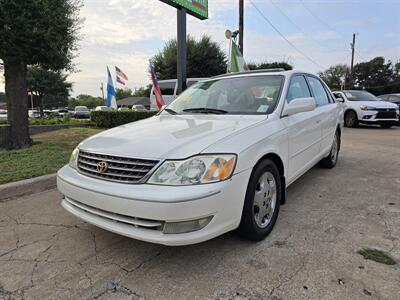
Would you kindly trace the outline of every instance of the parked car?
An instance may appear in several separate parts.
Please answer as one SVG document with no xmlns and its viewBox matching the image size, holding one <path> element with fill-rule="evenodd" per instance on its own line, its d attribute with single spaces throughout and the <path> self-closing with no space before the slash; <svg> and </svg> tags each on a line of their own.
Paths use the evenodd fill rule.
<svg viewBox="0 0 400 300">
<path fill-rule="evenodd" d="M 342 105 L 337 103 L 326 84 L 316 76 L 308 73 L 293 71 L 274 71 L 262 70 L 219 76 L 196 84 L 188 89 L 156 116 L 109 130 L 86 139 L 72 153 L 69 164 L 59 170 L 57 178 L 58 189 L 65 196 L 61 204 L 67 211 L 88 222 L 110 231 L 136 239 L 168 245 L 183 245 L 201 242 L 238 228 L 241 235 L 252 240 L 262 240 L 271 232 L 277 219 L 280 207 L 286 201 L 286 188 L 317 163 L 324 167 L 333 168 L 338 160 L 343 120 Z"/>
<path fill-rule="evenodd" d="M 110 108 L 106 106 L 97 106 L 95 109 L 95 111 L 106 111 L 110 110 Z"/>
<path fill-rule="evenodd" d="M 398 94 L 387 94 L 378 96 L 378 98 L 382 99 L 382 100 L 390 102 L 395 104 L 399 106 L 400 109 L 400 93 L 396 93 Z"/>
<path fill-rule="evenodd" d="M 143 105 L 133 105 L 131 109 L 135 111 L 140 110 L 146 110 L 145 106 Z"/>
<path fill-rule="evenodd" d="M 399 121 L 399 109 L 397 105 L 386 101 L 383 101 L 369 92 L 360 90 L 344 90 L 342 91 L 337 91 L 333 92 L 337 100 L 343 102 L 345 107 L 344 118 L 344 124 L 348 127 L 357 127 L 359 123 L 379 125 L 384 128 L 389 128 Z"/>
<path fill-rule="evenodd" d="M 381 99 L 395 104 L 398 105 L 400 111 L 400 93 L 396 93 L 398 94 L 388 94 L 377 96 Z M 397 125 L 400 126 L 400 117 Z"/>
<path fill-rule="evenodd" d="M 55 109 L 51 111 L 52 114 L 59 117 L 63 117 L 67 115 L 69 112 L 67 108 L 57 108 L 59 109 Z"/>
<path fill-rule="evenodd" d="M 161 80 L 158 82 L 165 104 L 166 105 L 170 104 L 177 96 L 177 79 L 170 79 L 166 80 Z M 157 106 L 153 86 L 150 93 L 150 110 L 158 110 Z M 207 78 L 188 78 L 187 81 L 187 88 L 200 81 L 205 79 Z"/>
<path fill-rule="evenodd" d="M 90 113 L 89 109 L 85 106 L 76 106 L 74 112 L 74 117 L 77 118 L 90 118 Z"/>
<path fill-rule="evenodd" d="M 40 117 L 40 112 L 35 110 L 28 110 L 28 116 L 31 118 L 40 118 L 41 116 Z"/>
<path fill-rule="evenodd" d="M 5 121 L 3 120 L 7 121 L 8 119 L 8 117 L 7 110 L 0 110 L 0 120 Z"/>
</svg>

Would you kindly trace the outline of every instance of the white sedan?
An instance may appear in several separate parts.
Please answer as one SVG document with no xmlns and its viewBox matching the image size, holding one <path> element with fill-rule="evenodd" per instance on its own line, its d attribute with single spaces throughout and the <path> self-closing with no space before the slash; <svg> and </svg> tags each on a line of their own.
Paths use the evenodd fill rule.
<svg viewBox="0 0 400 300">
<path fill-rule="evenodd" d="M 393 103 L 381 100 L 381 99 L 366 91 L 358 90 L 344 90 L 342 91 L 335 91 L 334 94 L 337 100 L 343 102 L 345 107 L 344 112 L 344 125 L 348 127 L 357 127 L 359 123 L 379 125 L 384 128 L 389 128 L 398 122 L 399 118 L 399 109 L 397 105 Z"/>
<path fill-rule="evenodd" d="M 110 231 L 136 239 L 168 245 L 183 245 L 201 242 L 238 228 L 238 232 L 245 237 L 254 240 L 262 240 L 270 233 L 276 222 L 281 204 L 285 203 L 286 188 L 317 163 L 330 169 L 336 165 L 339 153 L 343 118 L 341 105 L 337 103 L 327 86 L 315 75 L 297 71 L 264 70 L 251 72 L 224 75 L 199 82 L 188 89 L 156 116 L 106 131 L 84 140 L 73 152 L 69 164 L 58 171 L 57 187 L 64 196 L 62 204 L 67 211 L 88 222 Z"/>
</svg>

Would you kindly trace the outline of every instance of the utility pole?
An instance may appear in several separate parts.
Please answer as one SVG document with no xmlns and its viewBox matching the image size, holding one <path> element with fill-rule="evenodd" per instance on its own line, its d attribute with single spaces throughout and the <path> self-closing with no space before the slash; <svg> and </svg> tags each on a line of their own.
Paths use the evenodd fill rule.
<svg viewBox="0 0 400 300">
<path fill-rule="evenodd" d="M 187 65 L 186 63 L 187 59 L 187 50 L 186 37 L 187 39 L 186 30 L 186 12 L 185 8 L 181 7 L 177 9 L 177 80 L 178 84 L 177 89 L 177 94 L 179 94 L 186 89 Z"/>
<path fill-rule="evenodd" d="M 239 0 L 239 47 L 241 51 L 242 55 L 244 55 L 244 47 L 243 43 L 244 33 L 244 0 Z"/>
<path fill-rule="evenodd" d="M 351 44 L 352 54 L 351 60 L 350 73 L 350 87 L 353 88 L 353 69 L 354 61 L 355 45 L 355 39 L 356 35 L 357 34 L 353 33 L 353 40 Z"/>
<path fill-rule="evenodd" d="M 100 88 L 102 94 L 102 98 L 104 101 L 104 91 L 103 84 L 102 82 Z"/>
</svg>

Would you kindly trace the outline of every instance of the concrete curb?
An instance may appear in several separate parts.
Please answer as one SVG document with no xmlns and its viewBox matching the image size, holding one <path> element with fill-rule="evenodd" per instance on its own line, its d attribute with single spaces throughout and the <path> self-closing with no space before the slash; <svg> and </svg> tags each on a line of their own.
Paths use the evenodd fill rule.
<svg viewBox="0 0 400 300">
<path fill-rule="evenodd" d="M 29 194 L 33 194 L 48 190 L 56 187 L 56 173 L 52 174 L 46 175 L 24 180 L 0 185 L 0 202 L 6 202 Z"/>
</svg>

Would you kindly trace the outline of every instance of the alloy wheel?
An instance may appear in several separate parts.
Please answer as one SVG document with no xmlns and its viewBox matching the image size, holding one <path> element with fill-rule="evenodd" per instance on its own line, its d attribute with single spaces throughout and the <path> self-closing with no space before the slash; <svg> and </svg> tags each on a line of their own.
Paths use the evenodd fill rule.
<svg viewBox="0 0 400 300">
<path fill-rule="evenodd" d="M 258 227 L 263 228 L 267 227 L 270 222 L 271 222 L 276 206 L 277 195 L 276 191 L 277 191 L 275 179 L 271 172 L 265 172 L 260 177 L 257 184 L 254 196 L 253 207 L 253 212 L 255 221 Z"/>
</svg>

